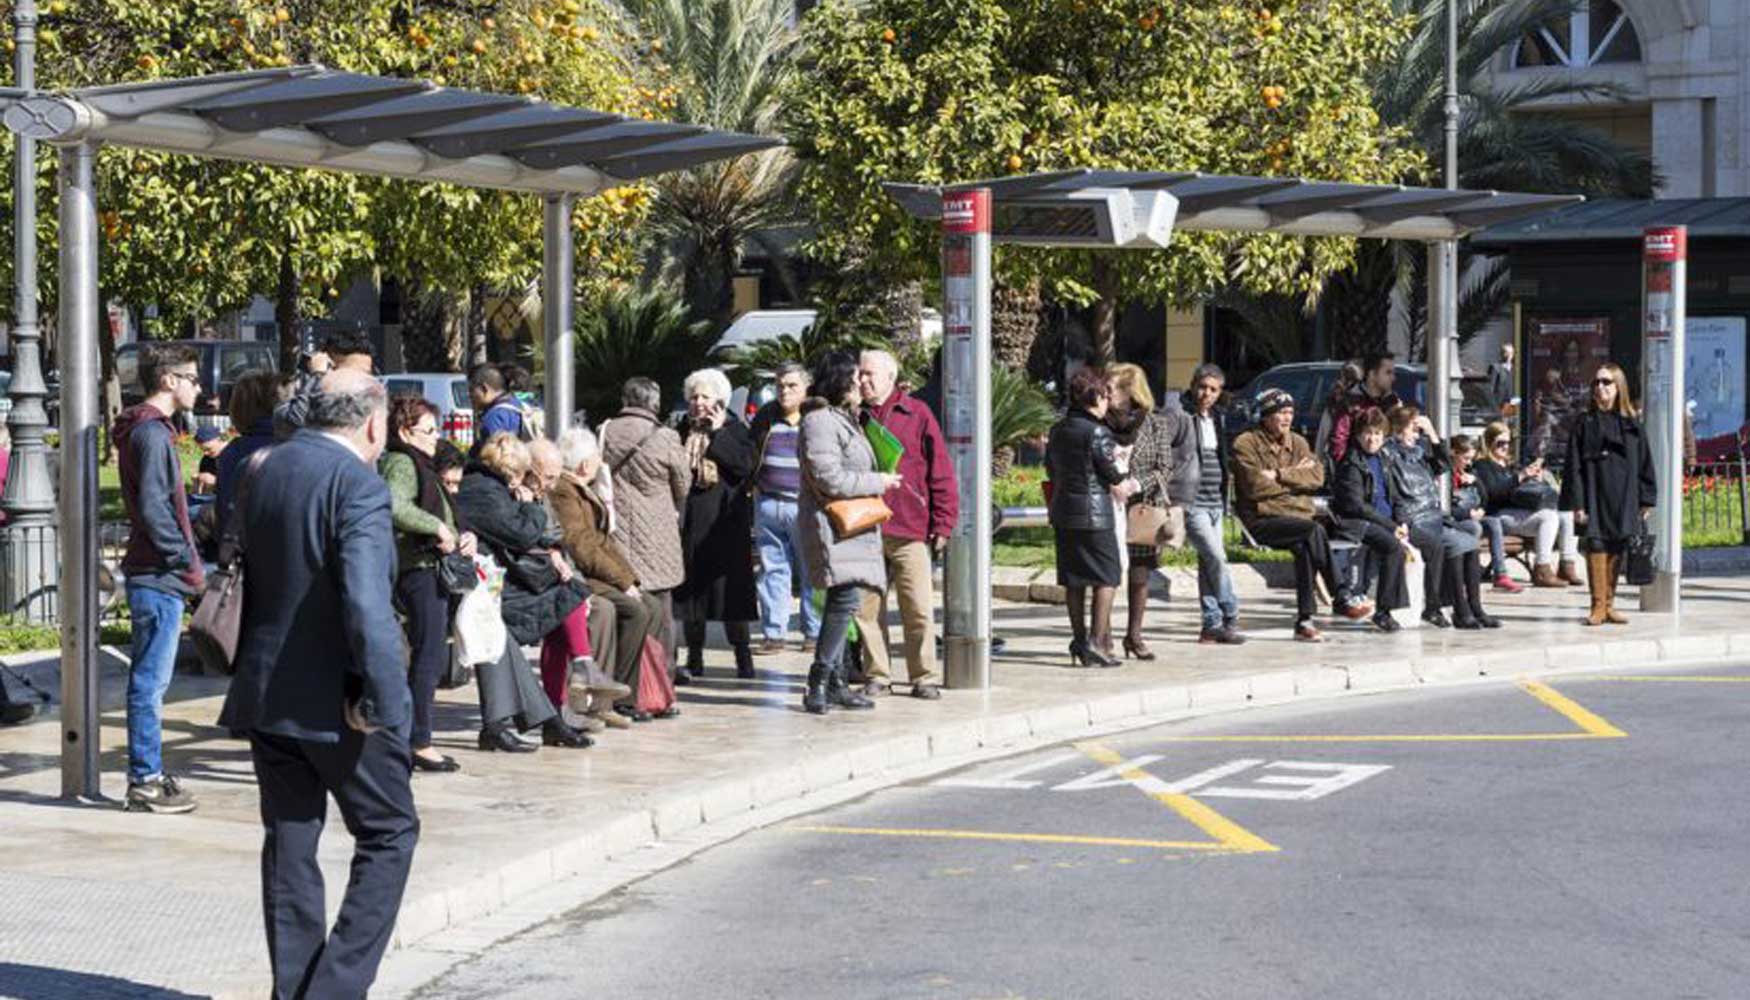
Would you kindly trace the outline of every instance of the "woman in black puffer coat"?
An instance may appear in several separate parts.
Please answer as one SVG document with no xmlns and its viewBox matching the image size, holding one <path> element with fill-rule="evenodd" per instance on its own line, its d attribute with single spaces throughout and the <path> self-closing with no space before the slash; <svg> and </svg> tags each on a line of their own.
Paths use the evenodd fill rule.
<svg viewBox="0 0 1750 1000">
<path fill-rule="evenodd" d="M 1137 491 L 1137 483 L 1119 467 L 1113 436 L 1104 421 L 1110 402 L 1106 372 L 1091 365 L 1075 373 L 1069 384 L 1071 410 L 1051 431 L 1045 459 L 1052 489 L 1048 512 L 1055 536 L 1058 583 L 1065 587 L 1073 637 L 1070 647 L 1071 662 L 1080 666 L 1117 667 L 1120 662 L 1110 655 L 1111 637 L 1110 618 L 1122 572 L 1113 497 L 1122 503 Z M 1088 589 L 1093 588 L 1092 621 L 1084 619 Z"/>
</svg>

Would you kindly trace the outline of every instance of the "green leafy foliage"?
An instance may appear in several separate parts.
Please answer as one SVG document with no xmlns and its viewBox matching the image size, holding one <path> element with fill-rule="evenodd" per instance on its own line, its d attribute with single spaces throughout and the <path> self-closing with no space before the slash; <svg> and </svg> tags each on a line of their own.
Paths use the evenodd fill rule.
<svg viewBox="0 0 1750 1000">
<path fill-rule="evenodd" d="M 1049 395 L 1023 371 L 1001 366 L 993 366 L 991 376 L 991 441 L 993 449 L 1009 447 L 1047 433 L 1059 417 Z"/>
<path fill-rule="evenodd" d="M 645 289 L 622 287 L 605 291 L 586 304 L 578 314 L 575 356 L 577 405 L 587 411 L 592 421 L 603 420 L 619 410 L 621 389 L 626 380 L 636 376 L 652 377 L 661 387 L 665 406 L 678 400 L 684 376 L 708 363 L 706 357 L 715 337 L 709 322 L 693 319 L 684 300 L 666 285 Z"/>
<path fill-rule="evenodd" d="M 807 55 L 789 90 L 788 132 L 805 167 L 798 191 L 820 222 L 813 250 L 828 261 L 869 260 L 899 278 L 933 275 L 938 241 L 934 228 L 909 221 L 880 187 L 882 181 L 950 182 L 1075 166 L 1310 176 L 1352 182 L 1395 182 L 1422 163 L 1401 130 L 1382 125 L 1371 106 L 1370 81 L 1407 37 L 1411 22 L 1394 14 L 1389 0 L 1287 0 L 1271 12 L 1224 0 L 967 0 L 950 4 L 911 0 L 828 0 L 810 13 L 804 31 Z M 1250 290 L 1310 292 L 1351 260 L 1353 240 L 1180 233 L 1166 254 L 1004 250 L 997 261 L 1002 280 L 1019 285 L 1041 277 L 1059 302 L 1138 300 L 1183 304 L 1233 280 Z"/>
</svg>

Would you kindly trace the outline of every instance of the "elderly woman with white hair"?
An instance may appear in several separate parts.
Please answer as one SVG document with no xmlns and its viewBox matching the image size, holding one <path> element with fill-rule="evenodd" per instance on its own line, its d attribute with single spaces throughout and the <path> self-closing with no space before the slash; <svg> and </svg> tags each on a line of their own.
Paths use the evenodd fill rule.
<svg viewBox="0 0 1750 1000">
<path fill-rule="evenodd" d="M 681 537 L 686 579 L 675 592 L 675 617 L 683 623 L 688 658 L 676 677 L 702 674 L 705 634 L 708 621 L 721 622 L 733 652 L 738 677 L 754 677 L 748 624 L 758 618 L 752 551 L 752 505 L 748 487 L 756 462 L 756 451 L 750 429 L 727 410 L 731 390 L 727 377 L 717 368 L 694 371 L 682 385 L 688 409 L 682 441 L 693 480 L 682 513 Z"/>
</svg>

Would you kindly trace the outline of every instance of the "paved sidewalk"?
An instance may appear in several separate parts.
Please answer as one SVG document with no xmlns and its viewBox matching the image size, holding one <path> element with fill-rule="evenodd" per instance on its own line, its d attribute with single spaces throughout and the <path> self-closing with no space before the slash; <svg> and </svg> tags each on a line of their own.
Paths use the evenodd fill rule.
<svg viewBox="0 0 1750 1000">
<path fill-rule="evenodd" d="M 603 734 L 597 748 L 510 757 L 477 753 L 472 690 L 441 693 L 438 744 L 464 763 L 460 774 L 414 778 L 424 830 L 396 938 L 402 945 L 483 916 L 506 902 L 660 839 L 901 767 L 962 761 L 971 753 L 1040 738 L 1071 738 L 1090 727 L 1268 702 L 1478 676 L 1594 668 L 1601 663 L 1750 657 L 1750 579 L 1700 578 L 1688 582 L 1684 620 L 1634 612 L 1629 627 L 1581 628 L 1585 588 L 1489 597 L 1487 604 L 1509 627 L 1490 633 L 1414 630 L 1384 637 L 1359 626 L 1332 624 L 1323 645 L 1296 644 L 1289 638 L 1289 594 L 1249 598 L 1241 611 L 1252 642 L 1237 649 L 1197 645 L 1193 601 L 1151 608 L 1149 637 L 1161 659 L 1105 672 L 1067 668 L 1067 628 L 1060 608 L 998 602 L 998 631 L 1010 641 L 989 693 L 949 692 L 936 704 L 889 697 L 873 712 L 814 718 L 798 711 L 802 653 L 760 659 L 759 680 L 735 681 L 723 650 L 713 651 L 704 683 L 683 690 L 684 717 Z M 181 676 L 166 709 L 166 755 L 171 769 L 186 775 L 202 806 L 184 818 L 123 814 L 114 801 L 85 806 L 60 803 L 54 717 L 0 734 L 0 961 L 0 995 L 99 996 L 261 995 L 265 987 L 265 953 L 258 909 L 256 799 L 246 747 L 213 728 L 223 682 Z M 124 663 L 111 656 L 103 681 L 105 792 L 122 794 Z M 332 909 L 337 906 L 351 844 L 337 821 L 322 843 Z M 52 659 L 20 668 L 45 691 L 58 689 Z"/>
</svg>

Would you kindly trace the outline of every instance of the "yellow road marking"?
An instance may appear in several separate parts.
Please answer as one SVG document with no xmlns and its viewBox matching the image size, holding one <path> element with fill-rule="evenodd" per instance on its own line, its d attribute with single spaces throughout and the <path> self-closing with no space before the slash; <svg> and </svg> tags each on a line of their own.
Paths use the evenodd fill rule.
<svg viewBox="0 0 1750 1000">
<path fill-rule="evenodd" d="M 973 840 L 1036 843 L 1056 843 L 1063 844 L 1216 851 L 1229 850 L 1223 843 L 1164 841 L 1130 838 L 1067 835 L 1010 833 L 956 829 L 877 828 L 811 825 L 787 828 L 794 832 L 840 835 Z"/>
<path fill-rule="evenodd" d="M 1627 734 L 1604 719 L 1541 682 L 1535 681 L 1525 681 L 1520 686 L 1531 695 L 1574 723 L 1587 733 L 1600 738 L 1625 738 Z"/>
<path fill-rule="evenodd" d="M 1167 735 L 1150 737 L 1165 742 L 1204 743 L 1473 743 L 1552 742 L 1624 738 L 1629 734 L 1540 681 L 1525 681 L 1519 687 L 1576 725 L 1582 731 L 1559 733 L 1458 734 L 1445 733 L 1425 734 L 1361 734 L 1341 735 L 1319 734 L 1263 735 Z"/>
<path fill-rule="evenodd" d="M 1177 792 L 1151 791 L 1145 787 L 1149 784 L 1164 784 L 1158 779 L 1137 766 L 1119 771 L 1120 777 L 1136 785 L 1153 799 L 1168 807 L 1211 837 L 1217 848 L 1235 853 L 1278 852 L 1277 847 L 1247 830 L 1189 795 Z M 1096 761 L 1111 768 L 1124 763 L 1122 755 L 1100 744 L 1084 743 L 1075 746 Z"/>
</svg>

